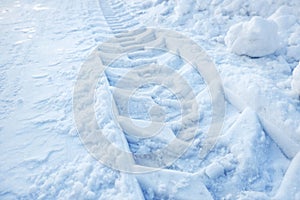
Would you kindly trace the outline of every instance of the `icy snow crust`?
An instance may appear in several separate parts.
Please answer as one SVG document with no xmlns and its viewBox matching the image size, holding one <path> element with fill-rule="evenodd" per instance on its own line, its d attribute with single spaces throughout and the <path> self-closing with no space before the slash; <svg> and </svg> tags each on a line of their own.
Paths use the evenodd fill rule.
<svg viewBox="0 0 300 200">
<path fill-rule="evenodd" d="M 98 1 L 94 0 L 50 1 L 42 0 L 37 3 L 29 0 L 19 1 L 5 1 L 0 2 L 1 48 L 0 67 L 0 134 L 0 199 L 224 199 L 300 199 L 299 177 L 300 123 L 299 95 L 300 91 L 299 55 L 300 41 L 300 5 L 298 0 L 287 1 L 281 0 L 260 1 L 224 0 L 168 0 Z M 180 128 L 181 104 L 171 91 L 158 85 L 146 85 L 136 90 L 127 105 L 128 111 L 124 110 L 122 99 L 128 92 L 125 85 L 118 84 L 118 80 L 133 68 L 154 64 L 165 65 L 174 70 L 187 81 L 196 96 L 200 124 L 191 124 L 191 129 L 197 130 L 193 143 L 187 152 L 171 165 L 159 171 L 143 174 L 128 174 L 114 170 L 100 163 L 89 154 L 79 137 L 73 115 L 73 90 L 80 68 L 94 49 L 111 37 L 143 26 L 173 29 L 192 39 L 206 51 L 215 64 L 223 82 L 226 112 L 223 128 L 214 147 L 203 160 L 199 157 L 212 116 L 211 97 L 204 79 L 193 67 L 178 56 L 158 50 L 142 50 L 127 54 L 114 62 L 99 78 L 95 94 L 94 105 L 98 125 L 113 144 L 131 152 L 142 154 L 164 148 L 170 139 L 174 139 Z M 151 118 L 151 114 L 167 124 L 163 133 L 152 139 L 138 139 L 130 135 L 131 127 L 125 127 L 127 118 L 121 117 L 118 122 L 113 114 L 113 109 L 117 109 L 119 113 L 128 112 L 134 123 L 141 127 L 146 126 Z M 140 166 L 151 164 L 151 158 L 135 158 L 134 162 Z M 103 51 L 111 54 L 115 49 L 106 47 Z M 144 35 L 147 41 L 151 40 L 151 35 Z M 130 42 L 123 37 L 123 41 L 130 46 Z"/>
</svg>

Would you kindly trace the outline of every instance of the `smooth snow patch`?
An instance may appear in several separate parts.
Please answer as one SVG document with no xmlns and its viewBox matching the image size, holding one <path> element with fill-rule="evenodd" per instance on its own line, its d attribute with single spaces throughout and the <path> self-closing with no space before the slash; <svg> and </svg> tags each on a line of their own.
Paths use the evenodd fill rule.
<svg viewBox="0 0 300 200">
<path fill-rule="evenodd" d="M 280 46 L 280 40 L 278 34 L 278 28 L 275 22 L 270 20 L 265 19 L 261 17 L 254 17 L 248 22 L 241 22 L 232 26 L 227 33 L 225 39 L 225 43 L 230 50 L 231 51 L 239 55 L 247 55 L 251 57 L 260 57 L 268 55 L 274 53 Z"/>
</svg>

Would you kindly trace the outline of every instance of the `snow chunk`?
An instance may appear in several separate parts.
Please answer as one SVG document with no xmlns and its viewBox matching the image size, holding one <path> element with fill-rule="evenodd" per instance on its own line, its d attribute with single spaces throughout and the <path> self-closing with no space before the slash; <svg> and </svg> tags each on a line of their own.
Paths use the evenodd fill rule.
<svg viewBox="0 0 300 200">
<path fill-rule="evenodd" d="M 292 161 L 285 175 L 281 185 L 274 199 L 276 200 L 283 199 L 288 199 L 286 198 L 293 199 L 299 199 L 300 195 L 300 177 L 299 173 L 300 167 L 300 153 L 298 153 Z"/>
<path fill-rule="evenodd" d="M 219 138 L 220 145 L 229 148 L 229 152 L 233 155 L 234 159 L 233 160 L 236 166 L 230 173 L 225 172 L 225 174 L 229 174 L 234 173 L 229 183 L 234 188 L 239 188 L 235 193 L 232 189 L 231 193 L 236 197 L 234 199 L 238 199 L 237 196 L 241 190 L 248 191 L 257 191 L 261 188 L 276 186 L 277 182 L 273 182 L 269 179 L 270 175 L 275 176 L 280 176 L 281 172 L 278 169 L 280 165 L 277 163 L 286 163 L 287 159 L 280 152 L 279 148 L 265 134 L 256 113 L 252 109 L 247 107 L 239 116 L 236 121 L 226 133 Z M 257 199 L 255 198 L 247 198 L 250 199 Z"/>
<path fill-rule="evenodd" d="M 300 53 L 299 55 L 300 49 L 300 45 L 294 45 L 296 46 L 291 46 L 287 48 L 287 56 L 292 59 L 297 60 L 299 61 L 300 59 Z"/>
<path fill-rule="evenodd" d="M 179 17 L 183 16 L 189 13 L 190 12 L 191 12 L 194 2 L 193 0 L 179 0 L 176 2 L 177 4 L 175 8 L 175 11 L 178 16 Z"/>
<path fill-rule="evenodd" d="M 271 198 L 265 194 L 265 193 L 253 191 L 245 191 L 243 192 L 238 196 L 238 200 L 247 200 L 251 199 L 262 200 L 268 200 Z"/>
<path fill-rule="evenodd" d="M 298 65 L 296 68 L 295 68 L 293 72 L 291 85 L 292 89 L 298 94 L 300 95 L 300 61 Z"/>
<path fill-rule="evenodd" d="M 294 16 L 294 11 L 293 7 L 285 6 L 280 6 L 269 18 L 269 19 L 275 21 L 277 24 L 280 32 L 281 31 L 285 31 L 289 28 L 296 23 L 297 19 L 295 15 Z"/>
<path fill-rule="evenodd" d="M 292 33 L 291 34 L 288 40 L 289 45 L 300 45 L 300 27 L 299 27 Z"/>
<path fill-rule="evenodd" d="M 265 19 L 257 16 L 252 18 L 249 22 L 243 22 L 233 25 L 229 30 L 225 38 L 225 43 L 230 50 L 235 53 L 239 55 L 247 55 L 251 57 L 260 57 L 268 55 L 274 53 L 280 46 L 280 40 L 278 34 L 278 27 L 274 21 Z"/>
<path fill-rule="evenodd" d="M 212 200 L 213 199 L 210 193 L 197 175 L 177 171 L 162 169 L 160 171 L 143 174 L 135 174 L 138 181 L 144 190 L 144 194 L 147 198 L 145 199 L 181 199 L 200 200 L 198 199 Z"/>
<path fill-rule="evenodd" d="M 286 15 L 282 16 L 272 18 L 269 18 L 276 22 L 277 26 L 278 24 L 279 31 L 283 31 L 289 28 L 295 24 L 297 19 L 294 15 Z"/>
<path fill-rule="evenodd" d="M 215 14 L 220 13 L 224 15 L 231 15 L 229 16 L 237 15 L 241 15 L 243 16 L 248 15 L 252 16 L 256 15 L 261 16 L 266 16 L 270 9 L 270 3 L 272 2 L 264 1 L 250 0 L 246 1 L 242 0 L 232 0 L 230 1 L 224 1 L 220 3 L 221 5 L 217 7 Z"/>
<path fill-rule="evenodd" d="M 218 178 L 220 176 L 224 175 L 224 168 L 220 163 L 216 162 L 217 163 L 213 163 L 208 166 L 205 171 L 206 175 L 211 178 L 214 179 L 214 178 Z"/>
<path fill-rule="evenodd" d="M 227 141 L 230 147 L 230 151 L 238 158 L 239 164 L 240 173 L 248 174 L 257 172 L 257 167 L 260 166 L 258 157 L 264 157 L 261 155 L 263 151 L 265 142 L 265 136 L 263 132 L 262 128 L 256 114 L 252 109 L 247 107 L 244 110 L 236 121 L 233 125 L 224 136 L 223 141 Z"/>
</svg>

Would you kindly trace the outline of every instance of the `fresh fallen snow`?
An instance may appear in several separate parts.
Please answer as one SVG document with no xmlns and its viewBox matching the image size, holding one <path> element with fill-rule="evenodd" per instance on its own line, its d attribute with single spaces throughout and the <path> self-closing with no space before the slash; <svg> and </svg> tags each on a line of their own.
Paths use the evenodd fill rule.
<svg viewBox="0 0 300 200">
<path fill-rule="evenodd" d="M 187 0 L 134 0 L 130 1 L 114 0 L 96 0 L 38 1 L 5 1 L 0 2 L 0 22 L 2 39 L 0 43 L 0 134 L 0 199 L 185 199 L 253 199 L 300 200 L 299 176 L 300 150 L 300 66 L 299 62 L 300 32 L 300 1 L 272 0 L 267 1 L 251 0 Z M 167 54 L 161 51 L 140 51 L 124 55 L 113 63 L 99 79 L 95 94 L 95 113 L 98 124 L 111 142 L 134 153 L 145 153 L 157 150 L 176 138 L 176 134 L 180 129 L 180 103 L 168 89 L 160 86 L 144 86 L 135 91 L 128 104 L 125 97 L 131 84 L 117 84 L 121 77 L 135 68 L 156 63 L 174 69 L 185 79 L 195 94 L 199 112 L 199 125 L 191 124 L 198 128 L 195 139 L 186 153 L 172 164 L 164 169 L 146 174 L 129 174 L 106 167 L 91 156 L 81 142 L 74 122 L 72 99 L 74 85 L 81 66 L 92 51 L 105 40 L 120 32 L 137 28 L 147 26 L 176 30 L 197 42 L 208 54 L 214 62 L 223 82 L 226 101 L 226 113 L 222 131 L 215 146 L 203 160 L 199 155 L 211 118 L 211 99 L 204 80 L 192 67 L 178 56 Z M 136 139 L 133 134 L 150 134 L 139 131 L 138 126 L 146 126 L 152 115 L 158 120 L 155 125 L 161 126 L 163 119 L 167 124 L 163 133 L 151 139 Z M 151 165 L 152 159 L 135 158 L 136 165 Z M 120 115 L 117 121 L 112 111 L 114 101 Z M 110 54 L 115 50 L 113 46 L 104 50 Z M 136 127 L 130 126 L 128 112 Z M 151 40 L 154 36 L 150 34 L 144 38 Z M 164 113 L 165 119 L 159 118 Z"/>
</svg>

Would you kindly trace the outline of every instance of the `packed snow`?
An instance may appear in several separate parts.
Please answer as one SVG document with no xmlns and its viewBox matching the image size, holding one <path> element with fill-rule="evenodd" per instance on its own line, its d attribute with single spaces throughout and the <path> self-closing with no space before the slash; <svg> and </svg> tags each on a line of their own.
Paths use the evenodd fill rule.
<svg viewBox="0 0 300 200">
<path fill-rule="evenodd" d="M 300 62 L 297 67 L 293 70 L 292 77 L 291 86 L 295 93 L 299 95 L 300 97 Z"/>
<path fill-rule="evenodd" d="M 277 24 L 273 21 L 264 19 L 264 18 L 255 16 L 248 22 L 241 22 L 236 24 L 231 27 L 227 33 L 226 37 L 224 39 L 226 44 L 231 51 L 239 55 L 247 55 L 251 57 L 260 57 L 272 54 L 280 47 L 280 39 L 278 35 L 278 31 Z"/>
<path fill-rule="evenodd" d="M 248 199 L 299 200 L 300 196 L 300 48 L 300 1 L 270 0 L 266 1 L 252 0 L 131 0 L 97 0 L 39 1 L 19 0 L 13 1 L 5 0 L 0 3 L 1 42 L 0 73 L 0 199 L 200 199 L 244 200 Z M 186 52 L 193 51 L 183 37 L 196 42 L 211 59 L 222 82 L 222 93 L 217 96 L 212 95 L 205 74 L 199 73 L 184 56 Z M 209 140 L 206 136 L 214 116 L 213 103 L 222 96 L 224 100 L 225 115 L 221 130 L 204 156 L 200 154 Z M 108 152 L 102 143 L 97 143 L 99 137 L 83 137 L 81 130 L 90 131 L 89 123 L 101 130 L 106 141 L 110 143 Z M 112 163 L 118 161 L 120 166 L 134 166 L 138 173 L 131 173 L 119 170 L 98 159 L 104 157 Z M 174 39 L 157 37 L 152 29 L 176 31 L 182 35 Z M 86 65 L 100 62 L 108 67 L 100 75 L 98 70 L 84 70 Z M 167 155 L 173 156 L 182 151 L 181 147 L 189 147 L 169 164 L 161 163 Z M 156 158 L 148 156 L 160 149 L 166 149 L 156 166 Z M 180 137 L 183 129 L 195 133 L 192 139 Z M 184 48 L 168 52 L 162 50 L 167 47 L 172 48 L 179 44 Z M 76 104 L 77 96 L 86 100 L 83 104 Z M 98 56 L 96 62 L 90 58 L 94 51 Z M 164 85 L 152 82 L 167 79 Z M 90 151 L 88 144 L 93 144 L 96 151 Z M 86 110 L 93 110 L 92 115 L 84 115 Z M 96 77 L 97 81 L 91 83 L 89 77 Z M 142 48 L 144 44 L 158 49 Z M 181 145 L 172 146 L 174 141 Z M 121 150 L 123 154 L 113 155 Z M 187 118 L 186 124 L 181 123 Z"/>
</svg>

